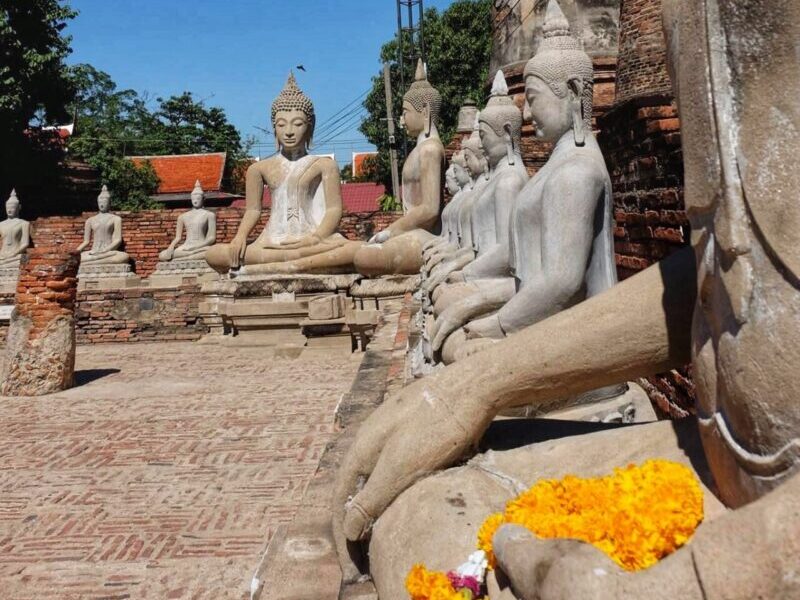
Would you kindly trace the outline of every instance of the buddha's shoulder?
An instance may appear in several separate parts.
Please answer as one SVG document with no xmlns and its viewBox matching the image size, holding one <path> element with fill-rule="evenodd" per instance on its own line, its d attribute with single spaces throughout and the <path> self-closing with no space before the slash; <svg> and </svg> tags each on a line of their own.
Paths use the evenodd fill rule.
<svg viewBox="0 0 800 600">
<path fill-rule="evenodd" d="M 549 179 L 568 179 L 572 180 L 582 178 L 605 180 L 608 176 L 605 162 L 601 154 L 589 150 L 578 149 L 565 156 L 561 157 L 553 167 Z"/>
<path fill-rule="evenodd" d="M 427 159 L 437 157 L 444 158 L 445 152 L 444 147 L 439 137 L 431 137 L 421 142 L 417 147 L 418 148 L 420 156 Z"/>
<path fill-rule="evenodd" d="M 332 157 L 324 155 L 312 155 L 308 158 L 310 158 L 311 163 L 318 168 L 323 169 L 335 169 L 338 173 L 338 167 L 335 161 Z"/>
</svg>

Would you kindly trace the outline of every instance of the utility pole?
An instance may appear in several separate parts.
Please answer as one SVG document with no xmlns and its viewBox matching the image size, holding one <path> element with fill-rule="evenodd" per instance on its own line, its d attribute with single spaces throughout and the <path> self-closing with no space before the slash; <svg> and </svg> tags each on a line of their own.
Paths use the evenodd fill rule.
<svg viewBox="0 0 800 600">
<path fill-rule="evenodd" d="M 426 58 L 424 42 L 424 28 L 423 24 L 424 12 L 423 0 L 396 0 L 397 5 L 398 41 L 398 61 L 400 77 L 401 92 L 406 91 L 405 72 L 408 64 L 413 75 L 418 58 L 425 62 Z M 408 153 L 407 138 L 403 134 L 404 155 Z M 415 24 L 415 8 L 417 13 L 417 21 Z"/>
<path fill-rule="evenodd" d="M 399 180 L 397 150 L 393 112 L 392 92 L 391 85 L 390 68 L 388 63 L 384 63 L 383 71 L 384 77 L 385 92 L 387 115 L 387 121 L 389 136 L 390 157 L 393 193 L 396 199 L 401 196 L 401 190 Z"/>
</svg>

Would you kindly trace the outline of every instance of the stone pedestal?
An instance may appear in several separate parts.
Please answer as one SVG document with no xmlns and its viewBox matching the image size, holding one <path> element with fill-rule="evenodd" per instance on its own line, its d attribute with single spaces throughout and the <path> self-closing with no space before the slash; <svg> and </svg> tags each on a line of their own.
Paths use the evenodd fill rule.
<svg viewBox="0 0 800 600">
<path fill-rule="evenodd" d="M 17 259 L 16 264 L 0 267 L 0 293 L 13 293 L 16 291 L 16 287 L 19 275 L 20 255 Z"/>
<path fill-rule="evenodd" d="M 75 252 L 65 252 L 55 247 L 41 247 L 28 250 L 21 263 L 20 274 L 16 296 L 16 307 L 11 318 L 6 347 L 6 358 L 3 368 L 0 394 L 11 396 L 34 396 L 57 392 L 71 387 L 73 383 L 75 352 L 75 321 L 74 312 L 77 289 L 77 275 L 80 256 Z"/>
<path fill-rule="evenodd" d="M 314 310 L 321 315 L 333 314 L 343 300 L 338 300 L 341 294 L 346 294 L 352 285 L 361 276 L 354 274 L 326 275 L 293 275 L 245 276 L 207 283 L 201 288 L 204 298 L 200 305 L 200 313 L 211 333 L 203 340 L 207 342 L 216 341 L 235 344 L 301 348 L 306 345 L 306 336 L 303 332 L 303 326 L 309 319 L 309 304 L 317 299 L 331 298 L 331 300 L 319 302 Z"/>
<path fill-rule="evenodd" d="M 148 278 L 151 287 L 177 287 L 182 285 L 211 282 L 219 279 L 219 275 L 203 260 L 176 260 L 157 263 L 156 269 Z"/>
<path fill-rule="evenodd" d="M 129 263 L 123 264 L 113 264 L 81 265 L 78 275 L 79 281 L 79 289 L 114 289 L 136 287 L 140 285 L 142 279 L 134 274 Z"/>
</svg>

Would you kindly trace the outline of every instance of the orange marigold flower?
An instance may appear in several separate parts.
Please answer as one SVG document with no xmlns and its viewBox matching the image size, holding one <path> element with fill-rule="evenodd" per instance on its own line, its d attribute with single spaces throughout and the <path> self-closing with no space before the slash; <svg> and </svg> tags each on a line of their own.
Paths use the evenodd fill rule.
<svg viewBox="0 0 800 600">
<path fill-rule="evenodd" d="M 423 564 L 415 564 L 408 574 L 405 583 L 406 588 L 412 600 L 465 600 L 465 596 L 454 589 L 449 579 L 445 573 L 427 570 Z"/>
<path fill-rule="evenodd" d="M 631 465 L 615 469 L 613 474 L 605 477 L 584 479 L 569 475 L 560 480 L 541 480 L 530 489 L 508 503 L 504 513 L 489 516 L 478 532 L 478 547 L 487 553 L 490 565 L 494 566 L 494 556 L 492 552 L 492 537 L 501 524 L 510 523 L 525 527 L 541 538 L 566 538 L 582 540 L 602 550 L 624 569 L 632 571 L 648 568 L 689 541 L 703 517 L 703 492 L 693 472 L 683 465 L 665 460 L 651 460 L 640 466 Z"/>
</svg>

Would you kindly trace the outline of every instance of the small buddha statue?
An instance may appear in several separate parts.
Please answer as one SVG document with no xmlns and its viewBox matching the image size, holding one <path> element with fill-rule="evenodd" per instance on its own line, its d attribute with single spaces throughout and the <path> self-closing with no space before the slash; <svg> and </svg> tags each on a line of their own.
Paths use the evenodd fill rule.
<svg viewBox="0 0 800 600">
<path fill-rule="evenodd" d="M 454 294 L 436 299 L 440 314 L 433 336 L 433 350 L 442 349 L 443 358 L 450 363 L 468 346 L 485 347 L 485 340 L 499 339 L 607 290 L 617 283 L 613 246 L 613 211 L 610 179 L 601 151 L 591 130 L 593 90 L 593 67 L 591 58 L 580 49 L 579 41 L 570 34 L 569 25 L 557 3 L 551 3 L 547 12 L 542 41 L 535 56 L 528 62 L 524 70 L 526 101 L 539 139 L 556 143 L 551 156 L 520 193 L 511 207 L 506 243 L 495 245 L 495 252 L 465 268 L 460 280 L 467 283 Z M 465 332 L 450 339 L 451 334 L 465 325 Z M 498 278 L 512 281 L 513 285 L 499 282 Z M 472 344 L 465 339 L 481 340 Z"/>
<path fill-rule="evenodd" d="M 786 190 L 800 189 L 800 172 L 791 166 L 800 149 L 800 136 L 787 133 L 788 124 L 800 122 L 800 10 L 795 3 L 767 0 L 742 13 L 743 5 L 732 0 L 692 2 L 665 0 L 663 6 L 668 58 L 681 117 L 687 211 L 692 225 L 692 248 L 686 248 L 599 295 L 526 328 L 386 399 L 360 427 L 338 472 L 333 524 L 347 576 L 353 573 L 344 539 L 359 540 L 370 538 L 370 568 L 381 598 L 404 598 L 403 580 L 412 564 L 422 562 L 432 569 L 452 569 L 474 550 L 477 529 L 484 518 L 540 479 L 608 474 L 614 468 L 655 458 L 678 461 L 694 471 L 703 489 L 705 519 L 688 543 L 647 570 L 626 573 L 593 546 L 573 540 L 543 540 L 516 526 L 502 526 L 492 539 L 498 567 L 488 578 L 491 600 L 615 599 L 698 600 L 709 598 L 781 600 L 800 597 L 797 567 L 800 554 L 800 407 L 795 396 L 800 362 L 797 324 L 800 319 L 799 207 Z M 542 441 L 468 458 L 497 413 L 507 407 L 551 403 L 555 398 L 675 368 L 691 359 L 698 394 L 697 417 L 552 437 L 532 423 L 532 433 L 543 434 Z M 458 463 L 462 465 L 439 474 L 436 470 Z"/>
<path fill-rule="evenodd" d="M 109 212 L 111 200 L 111 195 L 106 185 L 103 185 L 101 192 L 98 196 L 97 201 L 99 213 L 86 220 L 83 241 L 76 250 L 81 253 L 81 265 L 122 264 L 128 263 L 130 259 L 128 254 L 119 250 L 123 243 L 122 230 L 122 218 Z M 91 250 L 85 251 L 91 242 L 93 244 Z"/>
<path fill-rule="evenodd" d="M 401 124 L 412 137 L 416 137 L 416 145 L 405 161 L 402 174 L 402 199 L 405 214 L 386 229 L 378 233 L 356 252 L 354 260 L 357 271 L 368 276 L 388 274 L 414 274 L 419 272 L 422 265 L 422 252 L 425 245 L 436 237 L 431 232 L 438 222 L 441 200 L 441 181 L 445 152 L 437 128 L 441 106 L 441 95 L 428 81 L 424 65 L 421 59 L 418 64 L 414 82 L 404 96 Z"/>
<path fill-rule="evenodd" d="M 223 275 L 231 270 L 248 274 L 264 274 L 301 270 L 298 260 L 315 255 L 326 255 L 306 270 L 324 271 L 342 265 L 352 265 L 352 256 L 357 248 L 347 246 L 347 240 L 336 232 L 342 215 L 342 204 L 339 171 L 335 162 L 329 157 L 309 155 L 308 151 L 312 141 L 315 124 L 314 104 L 298 87 L 294 75 L 290 73 L 286 85 L 272 105 L 271 118 L 278 148 L 276 155 L 249 166 L 246 175 L 246 209 L 234 239 L 230 243 L 213 245 L 207 252 L 206 259 L 210 266 Z M 270 218 L 265 228 L 254 242 L 248 245 L 247 238 L 256 225 L 262 212 L 262 199 L 265 184 L 270 188 L 272 200 Z M 338 248 L 344 248 L 344 256 L 325 253 Z"/>
<path fill-rule="evenodd" d="M 191 210 L 180 215 L 177 220 L 175 237 L 170 246 L 159 254 L 159 260 L 164 262 L 175 261 L 203 260 L 207 250 L 216 241 L 216 217 L 214 213 L 204 208 L 205 194 L 198 179 L 191 194 Z M 186 232 L 186 241 L 180 245 L 184 231 Z"/>
<path fill-rule="evenodd" d="M 2 245 L 0 249 L 0 268 L 13 268 L 18 267 L 21 256 L 30 245 L 31 240 L 30 233 L 30 223 L 23 219 L 19 218 L 20 208 L 20 202 L 14 189 L 6 202 L 7 219 L 0 223 L 0 238 L 2 238 Z"/>
<path fill-rule="evenodd" d="M 427 243 L 423 252 L 423 257 L 425 261 L 437 254 L 447 250 L 458 248 L 458 217 L 461 203 L 466 192 L 471 190 L 472 179 L 468 170 L 463 149 L 453 154 L 450 165 L 445 175 L 446 186 L 452 197 L 450 201 L 443 210 L 441 215 L 442 225 L 442 231 L 439 237 Z"/>
</svg>

